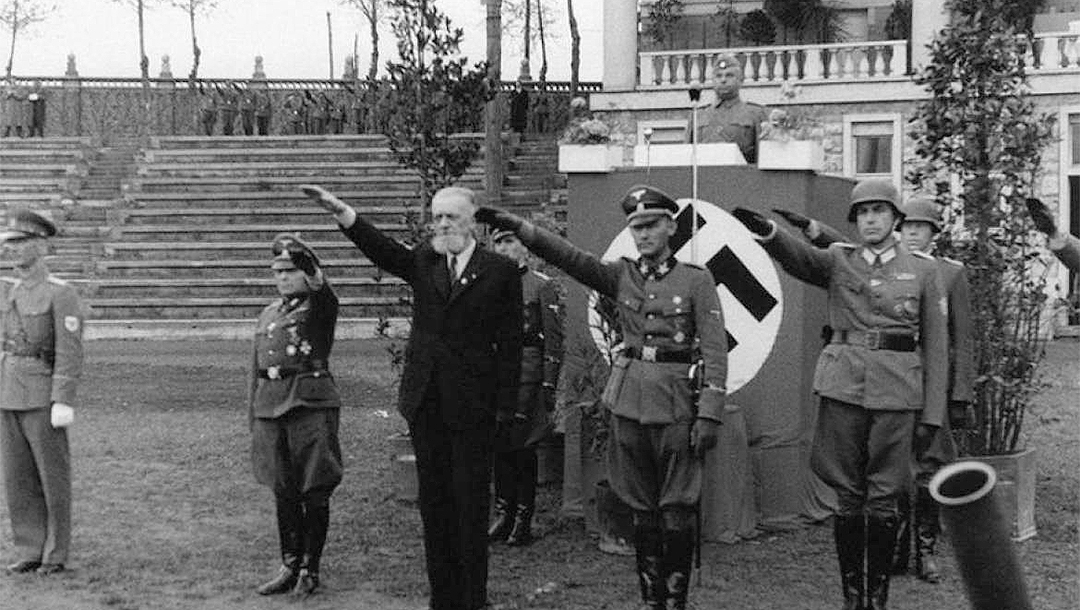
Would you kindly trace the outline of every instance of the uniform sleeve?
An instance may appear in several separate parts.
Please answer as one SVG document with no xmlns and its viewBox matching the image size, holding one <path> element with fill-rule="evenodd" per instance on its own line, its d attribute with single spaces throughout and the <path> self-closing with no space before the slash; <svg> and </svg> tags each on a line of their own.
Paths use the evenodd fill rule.
<svg viewBox="0 0 1080 610">
<path fill-rule="evenodd" d="M 828 248 L 831 244 L 847 242 L 848 238 L 838 230 L 827 224 L 820 221 L 816 221 L 820 232 L 817 237 L 811 239 L 811 243 L 818 248 Z"/>
<path fill-rule="evenodd" d="M 247 392 L 248 414 L 249 430 L 253 427 L 255 416 L 254 399 L 258 381 L 258 362 L 257 358 L 258 344 L 257 329 L 256 333 L 253 337 L 251 355 L 251 362 Z"/>
<path fill-rule="evenodd" d="M 570 242 L 548 231 L 527 222 L 518 233 L 519 239 L 535 254 L 564 271 L 579 282 L 607 296 L 616 297 L 620 273 L 617 267 L 605 264 L 600 258 L 575 246 Z"/>
<path fill-rule="evenodd" d="M 774 227 L 774 231 L 771 237 L 760 240 L 765 250 L 773 259 L 777 261 L 786 272 L 800 280 L 827 289 L 832 274 L 833 260 L 833 255 L 830 250 L 823 250 L 794 237 L 780 227 Z"/>
<path fill-rule="evenodd" d="M 491 319 L 497 326 L 494 333 L 497 355 L 497 420 L 504 421 L 510 418 L 517 409 L 523 341 L 524 320 L 521 275 L 516 268 L 508 265 L 502 269 L 499 293 L 495 295 L 496 310 Z"/>
<path fill-rule="evenodd" d="M 563 357 L 564 325 L 564 314 L 561 299 L 556 282 L 548 281 L 543 284 L 539 294 L 540 299 L 542 324 L 544 339 L 543 364 L 543 386 L 552 389 L 556 388 Z"/>
<path fill-rule="evenodd" d="M 316 351 L 316 353 L 329 355 L 333 344 L 336 324 L 339 313 L 339 300 L 329 281 L 324 274 L 322 285 L 319 289 L 313 292 L 309 298 L 312 300 L 313 323 L 317 329 L 318 336 L 313 338 L 323 343 L 322 349 Z"/>
<path fill-rule="evenodd" d="M 414 274 L 413 252 L 399 242 L 387 236 L 357 213 L 355 222 L 349 227 L 341 227 L 342 232 L 367 256 L 379 267 L 411 284 Z"/>
<path fill-rule="evenodd" d="M 721 420 L 726 392 L 727 360 L 727 341 L 722 308 L 715 288 L 708 274 L 702 273 L 692 286 L 693 308 L 704 370 L 703 377 L 704 384 L 698 402 L 698 417 L 717 421 Z"/>
<path fill-rule="evenodd" d="M 940 271 L 935 266 L 934 272 L 923 274 L 922 290 L 923 296 L 920 311 L 920 341 L 922 349 L 923 369 L 923 408 L 920 421 L 926 424 L 940 427 L 943 423 L 947 407 L 949 375 L 949 365 L 948 344 L 949 340 L 948 317 L 948 301 L 939 278 Z"/>
<path fill-rule="evenodd" d="M 950 311 L 949 316 L 951 349 L 953 361 L 950 400 L 970 402 L 972 398 L 972 387 L 975 374 L 972 319 L 968 280 L 965 269 L 960 268 L 949 292 Z"/>
<path fill-rule="evenodd" d="M 1080 272 L 1080 238 L 1070 234 L 1066 234 L 1062 240 L 1052 240 L 1049 246 L 1056 257 L 1064 264 L 1066 268 L 1073 272 Z M 1060 243 L 1053 243 L 1056 241 Z"/>
<path fill-rule="evenodd" d="M 55 343 L 55 351 L 50 401 L 71 405 L 75 404 L 76 387 L 82 372 L 84 356 L 83 351 L 83 334 L 85 318 L 85 311 L 74 287 L 63 284 L 53 297 L 53 319 Z"/>
</svg>

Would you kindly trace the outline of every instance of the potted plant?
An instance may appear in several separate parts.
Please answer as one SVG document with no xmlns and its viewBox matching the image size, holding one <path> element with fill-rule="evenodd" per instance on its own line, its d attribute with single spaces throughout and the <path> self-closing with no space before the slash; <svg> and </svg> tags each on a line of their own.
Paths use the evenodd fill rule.
<svg viewBox="0 0 1080 610">
<path fill-rule="evenodd" d="M 583 98 L 575 98 L 572 103 L 572 111 L 576 114 L 559 140 L 558 170 L 562 173 L 605 173 L 623 165 L 623 155 L 622 146 L 612 143 L 612 129 L 601 119 L 589 116 L 585 107 L 586 103 Z"/>
<path fill-rule="evenodd" d="M 1040 386 L 1037 370 L 1048 334 L 1042 324 L 1049 318 L 1047 288 L 1049 260 L 1031 236 L 1032 225 L 1024 204 L 1039 183 L 1042 154 L 1054 141 L 1052 114 L 1039 113 L 1030 98 L 1024 70 L 1025 41 L 1016 30 L 1004 0 L 950 0 L 953 21 L 931 45 L 931 61 L 916 78 L 932 95 L 916 109 L 912 131 L 917 159 L 907 179 L 948 206 L 950 217 L 938 251 L 965 264 L 973 298 L 971 305 L 976 372 L 973 393 L 976 420 L 974 428 L 958 435 L 961 454 L 991 463 L 999 473 L 996 494 L 1012 526 L 1012 538 L 1020 540 L 1034 536 L 1035 448 L 1026 446 L 1022 432 L 1026 410 Z"/>
<path fill-rule="evenodd" d="M 824 167 L 824 155 L 822 142 L 824 135 L 824 130 L 820 122 L 800 109 L 794 107 L 790 104 L 801 93 L 801 88 L 786 81 L 780 85 L 781 105 L 771 110 L 768 121 L 761 125 L 760 140 L 758 150 L 758 168 L 763 169 L 804 170 L 821 171 Z"/>
</svg>

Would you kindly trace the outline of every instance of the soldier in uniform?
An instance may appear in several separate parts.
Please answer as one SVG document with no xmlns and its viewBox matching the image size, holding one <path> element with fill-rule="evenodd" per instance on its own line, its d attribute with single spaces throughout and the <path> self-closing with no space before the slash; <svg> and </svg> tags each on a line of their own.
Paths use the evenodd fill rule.
<svg viewBox="0 0 1080 610">
<path fill-rule="evenodd" d="M 677 261 L 668 244 L 676 229 L 677 204 L 668 195 L 650 186 L 636 186 L 620 201 L 640 256 L 637 260 L 626 258 L 607 263 L 562 239 L 510 213 L 483 207 L 477 217 L 498 229 L 512 230 L 532 252 L 618 304 L 625 347 L 615 358 L 604 399 L 612 410 L 610 468 L 612 489 L 634 512 L 637 575 L 643 600 L 650 610 L 686 608 L 693 549 L 695 508 L 700 499 L 703 454 L 715 445 L 726 393 L 727 349 L 722 311 L 712 275 L 702 267 Z M 689 378 L 691 365 L 701 357 L 705 384 L 695 405 Z"/>
<path fill-rule="evenodd" d="M 1029 198 L 1026 203 L 1036 229 L 1045 234 L 1048 238 L 1047 246 L 1064 265 L 1068 269 L 1075 273 L 1080 272 L 1080 238 L 1060 230 L 1046 205 L 1040 200 L 1036 198 Z"/>
<path fill-rule="evenodd" d="M 0 279 L 0 318 L 3 352 L 0 356 L 0 456 L 17 561 L 7 566 L 8 572 L 48 575 L 63 571 L 68 558 L 71 536 L 71 470 L 67 427 L 73 422 L 76 387 L 83 367 L 82 335 L 85 312 L 74 287 L 50 275 L 44 261 L 48 238 L 56 234 L 56 226 L 45 215 L 27 210 L 10 212 L 7 230 L 0 235 L 0 240 L 14 259 L 16 279 Z"/>
<path fill-rule="evenodd" d="M 940 528 L 938 504 L 930 497 L 928 486 L 930 479 L 942 466 L 955 460 L 958 452 L 950 430 L 965 428 L 975 423 L 971 405 L 974 371 L 973 344 L 969 287 L 963 263 L 939 256 L 936 260 L 944 292 L 948 298 L 949 378 L 948 415 L 922 455 L 914 456 L 913 465 L 915 478 L 914 505 L 908 493 L 901 494 L 899 505 L 900 524 L 892 572 L 897 575 L 907 573 L 911 547 L 911 524 L 914 520 L 916 560 L 916 573 L 920 579 L 933 583 L 940 582 L 940 571 L 934 555 Z M 904 216 L 899 228 L 903 244 L 912 251 L 932 254 L 934 236 L 942 230 L 942 208 L 928 197 L 914 197 L 901 209 Z M 846 241 L 842 234 L 828 225 L 793 212 L 774 210 L 795 226 L 801 228 L 814 245 L 824 249 L 833 243 Z"/>
<path fill-rule="evenodd" d="M 538 466 L 536 447 L 550 433 L 555 402 L 555 391 L 563 355 L 562 305 L 556 282 L 544 274 L 529 268 L 527 264 L 528 252 L 515 234 L 508 231 L 496 231 L 490 236 L 495 252 L 517 261 L 522 276 L 524 333 L 518 403 L 510 421 L 497 423 L 494 461 L 494 519 L 488 530 L 489 540 L 505 540 L 509 546 L 525 546 L 532 542 L 531 520 L 534 515 Z"/>
<path fill-rule="evenodd" d="M 714 142 L 731 142 L 737 144 L 747 162 L 753 164 L 757 162 L 757 144 L 761 125 L 768 117 L 764 106 L 743 101 L 739 93 L 743 80 L 743 68 L 737 57 L 732 54 L 721 54 L 715 61 L 713 75 L 716 100 L 713 107 L 700 118 L 696 136 L 701 143 Z"/>
<path fill-rule="evenodd" d="M 217 103 L 214 93 L 205 89 L 201 84 L 199 87 L 199 121 L 205 135 L 212 136 L 217 118 Z"/>
<path fill-rule="evenodd" d="M 328 365 L 338 313 L 338 299 L 320 269 L 318 258 L 309 247 L 292 235 L 281 234 L 273 242 L 272 270 L 281 296 L 264 309 L 257 321 L 249 389 L 249 417 L 252 434 L 253 468 L 257 481 L 272 488 L 274 494 L 282 564 L 276 576 L 256 589 L 261 596 L 291 591 L 297 595 L 311 595 L 319 586 L 320 561 L 328 530 L 330 496 L 342 479 L 342 461 L 338 433 L 341 399 Z"/>
<path fill-rule="evenodd" d="M 251 88 L 247 88 L 240 92 L 238 107 L 241 119 L 241 124 L 244 135 L 250 136 L 254 134 L 255 130 L 255 107 L 256 101 L 254 92 Z"/>
<path fill-rule="evenodd" d="M 222 124 L 222 131 L 223 135 L 229 136 L 233 135 L 236 117 L 238 112 L 238 96 L 236 88 L 236 84 L 230 81 L 220 93 L 220 113 Z"/>
<path fill-rule="evenodd" d="M 257 134 L 263 136 L 268 135 L 269 133 L 272 110 L 272 104 L 269 92 L 262 90 L 256 90 L 254 93 L 254 112 Z"/>
<path fill-rule="evenodd" d="M 339 135 L 343 133 L 343 127 L 345 116 L 345 111 L 339 96 L 335 94 L 331 96 L 324 94 L 325 102 L 328 112 L 328 131 L 330 134 Z"/>
<path fill-rule="evenodd" d="M 938 279 L 938 266 L 930 255 L 910 251 L 896 240 L 893 230 L 902 217 L 897 189 L 889 180 L 864 180 L 853 188 L 848 220 L 856 225 L 861 244 L 836 243 L 823 251 L 779 229 L 776 223 L 747 208 L 736 208 L 733 213 L 762 243 L 768 253 L 796 278 L 828 290 L 831 340 L 818 359 L 813 386 L 821 401 L 812 455 L 813 470 L 836 491 L 839 505 L 833 523 L 846 610 L 886 608 L 891 567 L 899 523 L 898 502 L 910 485 L 912 451 L 921 457 L 945 418 L 948 380 L 947 302 Z"/>
</svg>

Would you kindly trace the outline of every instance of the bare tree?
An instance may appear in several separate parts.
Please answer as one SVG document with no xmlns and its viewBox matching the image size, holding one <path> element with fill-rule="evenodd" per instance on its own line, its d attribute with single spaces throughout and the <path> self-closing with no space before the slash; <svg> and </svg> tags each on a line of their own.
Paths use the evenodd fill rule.
<svg viewBox="0 0 1080 610">
<path fill-rule="evenodd" d="M 580 60 L 580 43 L 581 39 L 573 7 L 573 0 L 567 0 L 567 8 L 571 38 L 571 62 L 570 95 L 571 99 L 576 98 L 579 82 Z"/>
<path fill-rule="evenodd" d="M 524 57 L 527 61 L 531 60 L 530 48 L 535 42 L 540 44 L 542 56 L 542 65 L 541 72 L 546 76 L 547 57 L 546 52 L 546 36 L 551 35 L 551 30 L 555 25 L 557 15 L 556 11 L 551 10 L 549 0 L 502 0 L 502 20 L 504 31 L 514 33 L 513 39 L 521 41 Z M 535 23 L 537 28 L 531 26 Z"/>
<path fill-rule="evenodd" d="M 539 40 L 541 48 L 541 66 L 538 78 L 539 82 L 546 82 L 546 78 L 548 67 L 548 62 L 546 46 L 546 41 L 544 23 L 545 16 L 543 8 L 543 0 L 537 0 L 536 10 L 537 12 L 537 22 L 539 33 Z"/>
<path fill-rule="evenodd" d="M 26 29 L 33 24 L 43 21 L 48 15 L 56 9 L 56 5 L 48 5 L 30 0 L 10 0 L 0 7 L 0 21 L 11 34 L 9 57 L 5 71 L 5 78 L 10 79 L 12 75 L 14 54 L 17 35 L 21 31 Z"/>
<path fill-rule="evenodd" d="M 383 17 L 386 6 L 386 0 L 338 0 L 341 4 L 359 9 L 369 23 L 371 40 L 371 58 L 368 75 L 368 80 L 373 82 L 376 77 L 379 65 L 379 38 L 378 25 Z"/>
<path fill-rule="evenodd" d="M 198 45 L 196 33 L 196 14 L 208 14 L 211 10 L 217 6 L 217 0 L 169 0 L 170 5 L 176 8 L 183 10 L 188 16 L 190 27 L 193 49 L 193 61 L 192 68 L 189 74 L 189 79 L 193 81 L 198 78 L 198 71 L 202 51 Z"/>
</svg>

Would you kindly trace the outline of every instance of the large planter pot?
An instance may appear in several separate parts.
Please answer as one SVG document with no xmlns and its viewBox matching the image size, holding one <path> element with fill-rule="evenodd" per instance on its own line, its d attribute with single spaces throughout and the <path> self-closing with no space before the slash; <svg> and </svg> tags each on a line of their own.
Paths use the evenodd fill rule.
<svg viewBox="0 0 1080 610">
<path fill-rule="evenodd" d="M 824 167 L 824 155 L 822 142 L 814 140 L 790 140 L 786 141 L 762 140 L 758 146 L 758 169 L 781 170 L 804 170 L 821 171 Z"/>
<path fill-rule="evenodd" d="M 1035 510 L 1036 456 L 1034 448 L 1029 448 L 1017 453 L 1004 455 L 978 456 L 970 458 L 985 463 L 993 467 L 997 474 L 997 481 L 993 493 L 1009 526 L 1011 538 L 1015 541 L 1023 541 L 1036 535 Z"/>
<path fill-rule="evenodd" d="M 558 170 L 564 173 L 607 173 L 623 165 L 623 150 L 621 146 L 605 144 L 585 145 L 571 145 L 559 145 Z"/>
</svg>

